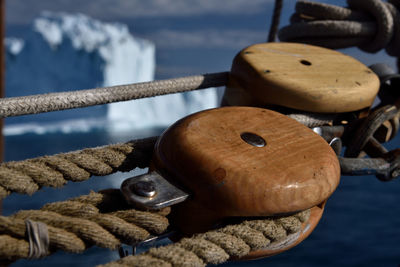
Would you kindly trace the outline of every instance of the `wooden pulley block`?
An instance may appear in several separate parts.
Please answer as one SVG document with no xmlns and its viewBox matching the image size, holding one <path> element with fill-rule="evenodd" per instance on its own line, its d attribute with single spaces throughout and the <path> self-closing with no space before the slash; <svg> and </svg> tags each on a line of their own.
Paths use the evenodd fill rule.
<svg viewBox="0 0 400 267">
<path fill-rule="evenodd" d="M 250 46 L 242 50 L 235 58 L 232 65 L 230 79 L 223 98 L 223 105 L 239 105 L 256 106 L 275 105 L 309 112 L 324 113 L 341 113 L 361 110 L 370 107 L 377 94 L 379 87 L 379 78 L 368 67 L 351 57 L 333 50 L 305 44 L 289 43 L 263 43 Z"/>
<path fill-rule="evenodd" d="M 196 113 L 177 122 L 165 131 L 156 144 L 153 163 L 158 172 L 173 184 L 180 186 L 191 195 L 188 199 L 173 208 L 173 225 L 178 226 L 183 232 L 188 234 L 208 230 L 216 223 L 230 217 L 287 215 L 312 208 L 310 220 L 303 225 L 304 229 L 292 243 L 261 251 L 253 252 L 254 257 L 262 257 L 278 253 L 300 242 L 313 230 L 322 214 L 324 201 L 331 195 L 338 185 L 340 177 L 340 167 L 336 155 L 329 145 L 318 135 L 298 122 L 279 113 L 265 109 L 252 107 L 224 107 Z"/>
</svg>

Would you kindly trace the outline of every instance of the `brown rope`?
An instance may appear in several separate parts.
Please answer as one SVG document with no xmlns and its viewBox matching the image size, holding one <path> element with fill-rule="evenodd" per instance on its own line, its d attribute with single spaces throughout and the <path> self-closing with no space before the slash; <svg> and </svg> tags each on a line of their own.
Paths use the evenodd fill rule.
<svg viewBox="0 0 400 267">
<path fill-rule="evenodd" d="M 190 238 L 183 238 L 179 242 L 163 247 L 153 248 L 143 254 L 128 256 L 114 262 L 103 265 L 108 267 L 115 266 L 204 266 L 208 264 L 220 264 L 232 258 L 240 258 L 252 251 L 265 248 L 278 242 L 301 230 L 301 224 L 309 219 L 310 213 L 310 209 L 291 216 L 274 219 L 255 220 L 245 221 L 239 224 L 227 226 L 219 229 L 196 235 Z"/>
<path fill-rule="evenodd" d="M 0 259 L 4 259 L 8 261 L 13 261 L 22 258 L 28 258 L 29 254 L 29 244 L 27 241 L 14 238 L 8 235 L 0 235 Z"/>
<path fill-rule="evenodd" d="M 24 194 L 32 194 L 44 186 L 55 187 L 60 187 L 69 181 L 79 182 L 89 179 L 92 175 L 103 176 L 119 171 L 129 171 L 137 167 L 143 168 L 148 166 L 151 159 L 154 145 L 158 137 L 145 138 L 147 139 L 131 141 L 126 143 L 94 148 L 86 149 L 79 151 L 35 158 L 17 162 L 8 162 L 0 165 L 0 199 L 4 198 L 12 192 Z"/>
<path fill-rule="evenodd" d="M 21 258 L 28 258 L 30 249 L 29 244 L 26 240 L 26 229 L 24 220 L 29 219 L 42 222 L 47 224 L 49 241 L 49 253 L 61 249 L 71 252 L 80 252 L 93 245 L 114 249 L 120 246 L 120 240 L 131 242 L 144 240 L 149 237 L 149 232 L 161 233 L 168 228 L 168 220 L 163 215 L 169 214 L 169 209 L 154 213 L 131 210 L 117 210 L 127 208 L 127 204 L 121 205 L 123 198 L 118 190 L 106 190 L 99 193 L 92 192 L 88 195 L 82 196 L 65 201 L 47 204 L 40 210 L 21 211 L 9 217 L 0 216 L 0 259 L 11 261 Z M 309 210 L 287 217 L 251 220 L 193 236 L 192 238 L 183 238 L 179 242 L 165 247 L 153 248 L 144 254 L 136 256 L 129 256 L 117 261 L 105 266 L 203 266 L 207 264 L 218 264 L 224 262 L 233 257 L 237 258 L 245 255 L 252 251 L 267 247 L 281 241 L 301 229 L 301 223 L 308 220 L 311 211 Z M 158 228 L 162 225 L 162 229 Z"/>
<path fill-rule="evenodd" d="M 58 250 L 63 250 L 68 252 L 75 253 L 83 252 L 86 248 L 85 243 L 79 238 L 74 234 L 59 228 L 53 227 L 48 225 L 49 243 L 50 249 L 51 251 Z M 25 221 L 22 219 L 0 216 L 0 233 L 12 236 L 19 239 L 25 239 L 26 235 L 26 230 Z"/>
<path fill-rule="evenodd" d="M 120 246 L 122 242 L 130 244 L 142 241 L 149 237 L 150 233 L 159 234 L 165 231 L 169 225 L 165 215 L 169 214 L 169 209 L 163 210 L 155 213 L 131 210 L 129 206 L 124 202 L 123 197 L 118 190 L 106 190 L 99 193 L 92 192 L 88 195 L 82 196 L 65 201 L 46 204 L 41 210 L 32 210 L 20 211 L 13 215 L 8 217 L 0 216 L 0 236 L 3 237 L 4 241 L 0 238 L 0 247 L 1 247 L 0 259 L 14 260 L 20 258 L 29 258 L 31 246 L 29 246 L 25 220 L 32 220 L 46 224 L 48 230 L 49 250 L 41 253 L 49 254 L 59 249 L 69 252 L 81 252 L 92 245 L 112 249 L 116 249 Z M 9 247 L 1 243 L 2 242 L 12 242 Z M 28 244 L 28 252 L 23 248 Z M 17 246 L 22 246 L 21 250 L 16 249 Z M 5 256 L 1 256 L 3 252 Z"/>
<path fill-rule="evenodd" d="M 126 243 L 130 243 L 146 239 L 149 235 L 148 231 L 140 227 L 133 224 L 127 222 L 119 217 L 108 214 L 99 213 L 99 210 L 94 206 L 90 204 L 86 204 L 73 201 L 64 201 L 45 205 L 41 210 L 52 211 L 62 215 L 67 216 L 78 218 L 83 218 L 90 221 L 94 222 L 102 227 L 120 240 Z"/>
</svg>

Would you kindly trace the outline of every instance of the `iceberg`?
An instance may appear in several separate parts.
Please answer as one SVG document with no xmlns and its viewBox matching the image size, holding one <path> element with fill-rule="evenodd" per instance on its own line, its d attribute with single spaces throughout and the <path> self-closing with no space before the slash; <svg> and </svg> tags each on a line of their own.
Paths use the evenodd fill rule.
<svg viewBox="0 0 400 267">
<path fill-rule="evenodd" d="M 127 26 L 120 23 L 101 22 L 82 14 L 43 12 L 31 25 L 28 34 L 22 38 L 5 38 L 6 52 L 6 96 L 9 97 L 93 88 L 98 87 L 149 81 L 154 79 L 156 66 L 155 57 L 156 50 L 155 46 L 151 41 L 135 37 L 131 35 Z M 27 133 L 43 134 L 53 132 L 89 131 L 96 128 L 105 128 L 113 132 L 152 127 L 165 127 L 184 116 L 197 111 L 217 106 L 217 94 L 215 88 L 187 93 L 170 95 L 93 107 L 35 115 L 30 115 L 6 119 L 5 135 L 15 135 Z"/>
</svg>

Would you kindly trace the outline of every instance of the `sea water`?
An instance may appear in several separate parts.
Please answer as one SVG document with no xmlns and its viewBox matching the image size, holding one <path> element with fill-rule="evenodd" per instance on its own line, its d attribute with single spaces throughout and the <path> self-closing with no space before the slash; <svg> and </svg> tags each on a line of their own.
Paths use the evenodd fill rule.
<svg viewBox="0 0 400 267">
<path fill-rule="evenodd" d="M 229 262 L 222 266 L 396 266 L 400 265 L 400 179 L 389 182 L 381 182 L 373 176 L 351 177 L 343 175 L 339 186 L 327 203 L 324 214 L 319 224 L 311 235 L 303 242 L 291 250 L 269 258 L 257 260 L 240 262 Z M 84 133 L 60 134 L 28 134 L 16 136 L 9 136 L 5 138 L 6 156 L 6 161 L 24 159 L 48 154 L 48 155 L 102 145 L 128 141 L 132 139 L 159 135 L 163 129 L 157 128 L 147 130 L 115 134 L 99 129 Z M 20 209 L 38 209 L 47 202 L 60 201 L 79 195 L 87 194 L 92 190 L 96 191 L 108 188 L 117 188 L 121 181 L 140 172 L 139 170 L 128 173 L 119 173 L 104 177 L 93 177 L 88 181 L 77 183 L 69 183 L 61 189 L 45 188 L 31 197 L 13 194 L 3 201 L 3 215 L 9 215 Z M 58 252 L 44 259 L 31 261 L 23 260 L 17 261 L 13 266 L 93 266 L 99 264 L 106 263 L 119 258 L 117 251 L 93 247 L 82 254 L 70 254 L 62 252 Z M 389 148 L 399 147 L 400 141 L 399 137 L 392 141 Z"/>
</svg>

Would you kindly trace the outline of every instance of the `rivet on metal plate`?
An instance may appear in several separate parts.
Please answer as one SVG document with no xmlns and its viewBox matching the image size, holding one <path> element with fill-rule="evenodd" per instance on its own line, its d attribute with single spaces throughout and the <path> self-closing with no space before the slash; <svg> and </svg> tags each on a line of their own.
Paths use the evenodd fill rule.
<svg viewBox="0 0 400 267">
<path fill-rule="evenodd" d="M 121 191 L 126 201 L 130 204 L 139 208 L 150 210 L 155 210 L 167 207 L 183 201 L 188 197 L 187 193 L 181 190 L 170 183 L 157 172 L 153 171 L 153 172 L 146 174 L 126 179 L 121 185 Z"/>
</svg>

